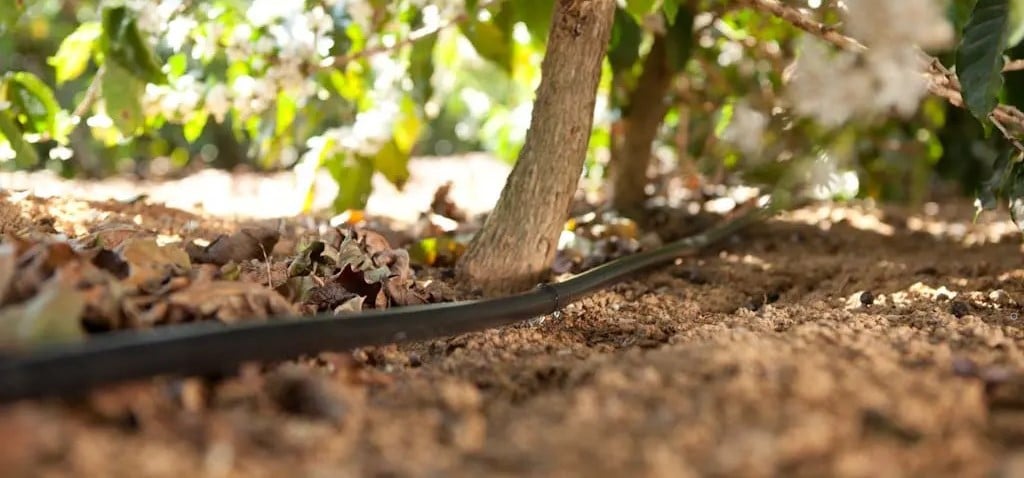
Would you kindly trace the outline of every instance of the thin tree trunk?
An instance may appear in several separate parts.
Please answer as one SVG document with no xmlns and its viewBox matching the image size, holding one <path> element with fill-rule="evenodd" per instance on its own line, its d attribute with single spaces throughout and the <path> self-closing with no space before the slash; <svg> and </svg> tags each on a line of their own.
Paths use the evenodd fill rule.
<svg viewBox="0 0 1024 478">
<path fill-rule="evenodd" d="M 547 48 L 542 65 L 542 78 L 536 94 L 530 128 L 523 147 L 497 204 L 457 265 L 457 273 L 460 280 L 493 295 L 517 292 L 533 287 L 549 270 L 583 166 L 593 123 L 593 114 L 603 58 L 609 41 L 615 5 L 614 0 L 559 0 L 554 9 Z"/>
<path fill-rule="evenodd" d="M 617 135 L 615 143 L 611 149 L 612 154 L 609 166 L 612 202 L 613 207 L 621 213 L 632 216 L 640 213 L 647 198 L 645 189 L 649 181 L 648 174 L 652 152 L 652 145 L 670 105 L 665 99 L 673 77 L 666 48 L 666 38 L 658 35 L 645 59 L 642 72 L 628 102 L 628 111 L 621 121 L 621 135 Z"/>
</svg>

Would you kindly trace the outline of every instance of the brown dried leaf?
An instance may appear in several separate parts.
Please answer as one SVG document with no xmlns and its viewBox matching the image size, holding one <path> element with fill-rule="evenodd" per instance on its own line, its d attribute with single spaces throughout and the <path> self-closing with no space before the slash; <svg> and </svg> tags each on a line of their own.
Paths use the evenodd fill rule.
<svg viewBox="0 0 1024 478">
<path fill-rule="evenodd" d="M 52 277 L 59 268 L 79 258 L 73 249 L 65 242 L 48 239 L 44 242 L 31 243 L 26 241 L 8 236 L 5 242 L 12 244 L 19 253 L 16 262 L 16 274 L 17 280 L 11 280 L 4 300 L 9 303 L 21 302 L 35 295 L 45 282 Z"/>
<path fill-rule="evenodd" d="M 288 279 L 288 269 L 284 262 L 272 262 L 268 268 L 267 264 L 254 261 L 247 261 L 239 264 L 240 273 L 238 279 L 240 280 L 262 285 L 275 289 L 284 285 Z"/>
<path fill-rule="evenodd" d="M 242 229 L 230 236 L 220 235 L 205 248 L 192 243 L 187 244 L 186 250 L 193 261 L 201 263 L 209 263 L 223 265 L 229 262 L 241 262 L 253 259 L 263 259 L 269 256 L 280 238 L 280 234 L 277 230 L 264 227 L 251 227 Z"/>
<path fill-rule="evenodd" d="M 332 281 L 338 284 L 348 291 L 355 294 L 367 297 L 376 297 L 381 289 L 381 283 L 387 276 L 390 272 L 386 267 L 380 267 L 374 270 L 372 274 L 368 274 L 354 269 L 350 265 L 346 265 L 336 275 L 332 277 Z"/>
<path fill-rule="evenodd" d="M 179 247 L 171 245 L 165 246 L 159 246 L 154 238 L 132 238 L 124 241 L 115 251 L 129 267 L 129 273 L 123 282 L 130 287 L 149 292 L 153 291 L 159 288 L 171 277 L 185 274 L 191 269 L 191 265 L 188 254 Z"/>
<path fill-rule="evenodd" d="M 413 289 L 408 282 L 397 278 L 393 278 L 386 281 L 384 288 L 389 299 L 391 305 L 406 306 L 424 304 L 428 302 L 427 296 Z"/>
<path fill-rule="evenodd" d="M 25 303 L 12 306 L 0 310 L 0 348 L 15 348 L 53 342 L 62 342 L 81 339 L 84 335 L 80 320 L 86 304 L 83 296 L 69 283 L 58 276 L 46 283 L 38 294 Z"/>
<path fill-rule="evenodd" d="M 396 250 L 387 250 L 374 254 L 372 258 L 374 263 L 379 266 L 388 268 L 390 277 L 397 277 L 405 281 L 411 280 L 412 272 L 410 268 L 410 257 L 408 251 L 403 249 Z"/>
<path fill-rule="evenodd" d="M 333 282 L 329 282 L 323 286 L 312 288 L 309 292 L 305 304 L 310 306 L 317 312 L 332 310 L 350 300 L 357 297 L 362 297 L 348 291 L 340 284 Z"/>
<path fill-rule="evenodd" d="M 438 188 L 435 192 L 430 208 L 433 213 L 450 218 L 459 222 L 464 222 L 468 219 L 466 213 L 459 208 L 450 198 L 450 192 L 453 184 L 450 180 Z"/>
<path fill-rule="evenodd" d="M 106 249 L 115 249 L 128 239 L 144 236 L 153 236 L 151 232 L 142 229 L 135 225 L 130 223 L 114 222 L 109 222 L 100 225 L 94 229 L 91 233 L 71 241 L 72 245 L 77 249 L 82 250 L 87 250 L 95 248 Z"/>
<path fill-rule="evenodd" d="M 186 313 L 189 318 L 196 319 L 213 318 L 229 323 L 248 318 L 262 319 L 277 315 L 292 315 L 297 311 L 285 298 L 275 291 L 249 283 L 216 280 L 212 281 L 196 281 L 190 287 L 173 293 L 167 298 L 172 309 L 176 308 Z"/>
<path fill-rule="evenodd" d="M 129 291 L 121 281 L 89 262 L 77 262 L 64 267 L 60 272 L 65 282 L 73 284 L 85 300 L 85 309 L 82 314 L 82 324 L 85 329 L 90 332 L 115 330 L 123 326 L 122 302 Z"/>
<path fill-rule="evenodd" d="M 362 311 L 365 297 L 359 296 L 353 296 L 336 307 L 332 310 L 336 313 L 351 312 L 357 312 Z"/>
<path fill-rule="evenodd" d="M 391 247 L 388 241 L 383 234 L 367 229 L 355 229 L 355 239 L 362 245 L 364 250 L 367 254 L 372 255 L 377 253 L 391 250 Z"/>
<path fill-rule="evenodd" d="M 325 242 L 319 241 L 314 241 L 292 258 L 288 266 L 287 272 L 289 277 L 305 276 L 312 273 L 315 265 L 321 263 L 326 246 Z"/>
<path fill-rule="evenodd" d="M 8 243 L 2 243 L 0 246 L 0 303 L 2 303 L 15 272 L 17 259 L 16 254 L 16 250 L 14 246 Z"/>
</svg>

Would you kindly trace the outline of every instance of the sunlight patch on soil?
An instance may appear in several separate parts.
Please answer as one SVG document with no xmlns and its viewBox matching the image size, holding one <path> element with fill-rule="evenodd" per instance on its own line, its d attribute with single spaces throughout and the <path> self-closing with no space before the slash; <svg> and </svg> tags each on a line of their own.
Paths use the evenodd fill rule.
<svg viewBox="0 0 1024 478">
<path fill-rule="evenodd" d="M 190 212 L 236 219 L 261 219 L 297 216 L 305 193 L 299 190 L 296 175 L 290 172 L 269 174 L 245 173 L 231 173 L 215 170 L 203 171 L 178 180 L 138 180 L 115 178 L 98 181 L 66 181 L 48 172 L 0 173 L 0 190 L 23 190 L 40 197 L 62 197 L 98 201 L 130 201 L 144 194 L 149 201 Z M 409 162 L 410 179 L 401 191 L 378 174 L 374 179 L 374 189 L 366 207 L 367 213 L 389 217 L 405 222 L 414 222 L 429 204 L 436 189 L 450 180 L 456 185 L 450 193 L 450 198 L 471 215 L 489 211 L 496 202 L 510 169 L 506 163 L 486 154 L 470 154 L 465 156 L 436 158 L 414 158 Z M 337 191 L 337 186 L 326 171 L 321 171 L 316 178 L 315 210 L 328 209 Z"/>
</svg>

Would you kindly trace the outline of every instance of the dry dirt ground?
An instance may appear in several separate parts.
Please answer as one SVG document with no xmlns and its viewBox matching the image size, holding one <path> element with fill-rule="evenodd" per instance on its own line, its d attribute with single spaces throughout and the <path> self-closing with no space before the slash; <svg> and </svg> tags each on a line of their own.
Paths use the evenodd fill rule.
<svg viewBox="0 0 1024 478">
<path fill-rule="evenodd" d="M 0 476 L 215 476 L 219 477 L 478 476 L 1024 476 L 1024 309 L 1024 260 L 1020 234 L 998 214 L 971 223 L 972 209 L 967 201 L 930 205 L 921 211 L 863 205 L 809 207 L 742 234 L 717 249 L 602 291 L 543 321 L 415 344 L 364 349 L 281 365 L 262 375 L 249 369 L 239 377 L 209 388 L 196 380 L 164 379 L 102 391 L 86 402 L 25 402 L 0 408 Z M 16 221 L 55 217 L 57 228 L 74 226 L 68 210 L 109 212 L 158 228 L 173 228 L 191 220 L 216 231 L 233 225 L 155 206 L 76 202 L 64 198 L 33 202 Z"/>
</svg>

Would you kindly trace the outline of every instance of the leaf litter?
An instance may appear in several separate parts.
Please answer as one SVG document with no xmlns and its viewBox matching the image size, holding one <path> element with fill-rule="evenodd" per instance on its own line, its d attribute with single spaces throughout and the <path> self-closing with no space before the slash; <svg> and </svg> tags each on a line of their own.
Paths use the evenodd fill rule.
<svg viewBox="0 0 1024 478">
<path fill-rule="evenodd" d="M 292 228 L 290 237 L 282 241 L 282 229 L 259 224 L 241 226 L 234 232 L 205 237 L 187 229 L 182 237 L 120 219 L 104 219 L 71 238 L 50 226 L 26 226 L 16 232 L 8 232 L 0 243 L 0 331 L 0 350 L 30 347 L 53 341 L 87 340 L 90 334 L 211 319 L 227 323 L 327 313 L 355 312 L 452 300 L 452 294 L 426 281 L 417 281 L 409 251 L 392 245 L 385 234 L 369 228 L 361 212 L 350 222 L 333 227 L 318 223 L 312 231 L 306 227 Z"/>
</svg>

